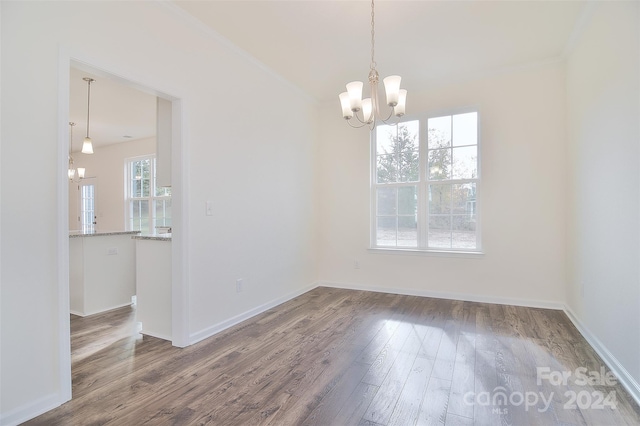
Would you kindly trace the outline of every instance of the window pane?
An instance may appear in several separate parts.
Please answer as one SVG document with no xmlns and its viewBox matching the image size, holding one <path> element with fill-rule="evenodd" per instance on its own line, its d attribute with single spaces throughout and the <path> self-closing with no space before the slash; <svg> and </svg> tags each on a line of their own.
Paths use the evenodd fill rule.
<svg viewBox="0 0 640 426">
<path fill-rule="evenodd" d="M 398 182 L 414 182 L 418 181 L 419 177 L 419 156 L 418 151 L 401 151 L 398 156 L 399 167 L 398 176 Z"/>
<path fill-rule="evenodd" d="M 452 248 L 467 248 L 472 249 L 476 248 L 476 226 L 475 219 L 470 217 L 469 215 L 454 215 L 453 217 Z"/>
<path fill-rule="evenodd" d="M 453 115 L 453 146 L 470 145 L 477 145 L 477 112 Z"/>
<path fill-rule="evenodd" d="M 397 212 L 397 192 L 396 188 L 377 188 L 377 215 L 395 215 Z"/>
<path fill-rule="evenodd" d="M 396 126 L 385 125 L 381 125 L 376 127 L 376 152 L 378 155 L 383 154 L 387 154 L 394 153 L 394 144 L 393 139 L 396 133 Z"/>
<path fill-rule="evenodd" d="M 171 199 L 167 199 L 165 200 L 158 200 L 154 201 L 155 209 L 155 227 L 162 226 L 160 227 L 171 226 Z"/>
<path fill-rule="evenodd" d="M 150 159 L 133 161 L 131 164 L 132 193 L 134 197 L 147 197 L 150 195 L 151 179 L 151 164 Z"/>
<path fill-rule="evenodd" d="M 381 155 L 377 157 L 377 183 L 392 183 L 397 181 L 397 170 L 398 166 L 397 162 L 397 158 L 395 154 L 388 155 Z"/>
<path fill-rule="evenodd" d="M 477 178 L 477 146 L 468 146 L 470 147 L 453 148 L 453 168 L 452 179 L 472 179 Z"/>
<path fill-rule="evenodd" d="M 446 147 L 451 146 L 451 116 L 446 116 L 442 117 L 430 118 L 428 121 L 428 148 L 431 149 Z"/>
<path fill-rule="evenodd" d="M 398 215 L 410 215 L 414 216 L 417 211 L 417 193 L 416 195 L 417 188 L 416 186 L 398 187 Z"/>
<path fill-rule="evenodd" d="M 447 214 L 451 212 L 451 185 L 429 185 L 429 214 Z"/>
<path fill-rule="evenodd" d="M 396 246 L 396 217 L 377 217 L 376 240 L 376 244 L 382 246 Z"/>
<path fill-rule="evenodd" d="M 131 183 L 131 187 L 132 197 L 141 197 L 142 193 L 142 184 L 140 179 L 133 179 Z"/>
<path fill-rule="evenodd" d="M 131 222 L 132 230 L 140 230 L 144 232 L 147 232 L 149 228 L 149 205 L 148 201 L 144 200 L 132 200 L 131 203 Z"/>
<path fill-rule="evenodd" d="M 429 219 L 428 246 L 438 248 L 451 248 L 451 220 L 450 216 L 430 216 Z"/>
<path fill-rule="evenodd" d="M 398 146 L 400 151 L 415 150 L 416 152 L 419 148 L 419 121 L 417 120 L 399 123 L 397 126 L 397 134 Z"/>
<path fill-rule="evenodd" d="M 447 148 L 443 149 L 438 149 L 429 151 L 429 160 L 428 164 L 429 170 L 429 180 L 441 180 L 450 178 L 451 162 L 451 150 Z"/>
<path fill-rule="evenodd" d="M 171 187 L 156 187 L 156 193 L 155 195 L 159 197 L 166 196 L 171 196 Z"/>
<path fill-rule="evenodd" d="M 151 180 L 149 179 L 143 179 L 142 182 L 142 196 L 145 197 L 149 197 L 151 194 Z"/>
<path fill-rule="evenodd" d="M 467 183 L 465 184 L 458 184 L 452 185 L 453 209 L 453 214 L 466 214 L 475 217 L 476 187 L 476 183 Z"/>
<path fill-rule="evenodd" d="M 398 224 L 397 245 L 405 247 L 417 247 L 417 225 L 416 216 L 398 216 Z"/>
</svg>

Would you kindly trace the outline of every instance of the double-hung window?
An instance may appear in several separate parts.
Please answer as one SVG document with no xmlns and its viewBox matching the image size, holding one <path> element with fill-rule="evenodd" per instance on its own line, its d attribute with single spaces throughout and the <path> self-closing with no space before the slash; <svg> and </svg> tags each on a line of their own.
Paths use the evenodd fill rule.
<svg viewBox="0 0 640 426">
<path fill-rule="evenodd" d="M 479 165 L 478 111 L 470 111 L 456 114 L 433 116 L 401 122 L 397 125 L 378 125 L 372 135 L 372 208 L 371 247 L 376 248 L 445 251 L 480 251 L 480 240 L 478 219 Z"/>
<path fill-rule="evenodd" d="M 157 227 L 171 227 L 171 187 L 157 187 L 156 182 L 156 160 L 154 156 L 147 156 L 128 159 L 125 165 L 127 186 L 126 217 L 129 230 L 136 230 L 145 233 L 154 233 Z"/>
</svg>

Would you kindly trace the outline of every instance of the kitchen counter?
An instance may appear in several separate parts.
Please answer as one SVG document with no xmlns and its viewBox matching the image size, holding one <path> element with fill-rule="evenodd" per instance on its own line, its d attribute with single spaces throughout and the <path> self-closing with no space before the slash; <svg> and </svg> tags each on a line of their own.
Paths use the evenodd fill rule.
<svg viewBox="0 0 640 426">
<path fill-rule="evenodd" d="M 167 241 L 171 241 L 172 237 L 172 233 L 161 233 L 157 234 L 141 234 L 132 236 L 132 239 L 139 240 L 148 240 Z"/>
<path fill-rule="evenodd" d="M 140 231 L 101 231 L 93 232 L 73 231 L 69 231 L 69 238 L 88 237 L 104 236 L 125 235 L 131 235 L 140 234 Z"/>
</svg>

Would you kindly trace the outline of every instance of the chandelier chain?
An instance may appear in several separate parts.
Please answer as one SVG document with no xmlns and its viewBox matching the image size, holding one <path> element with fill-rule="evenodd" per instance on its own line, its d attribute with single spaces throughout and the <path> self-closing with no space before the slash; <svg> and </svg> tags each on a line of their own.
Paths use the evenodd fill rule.
<svg viewBox="0 0 640 426">
<path fill-rule="evenodd" d="M 371 3 L 371 62 L 370 67 L 373 71 L 376 67 L 376 63 L 374 59 L 375 45 L 375 19 L 374 4 L 374 0 L 372 0 Z"/>
</svg>

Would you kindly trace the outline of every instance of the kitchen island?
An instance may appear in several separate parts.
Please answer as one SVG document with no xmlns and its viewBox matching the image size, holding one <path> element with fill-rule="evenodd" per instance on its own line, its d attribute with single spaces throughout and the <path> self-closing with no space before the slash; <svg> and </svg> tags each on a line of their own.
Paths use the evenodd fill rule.
<svg viewBox="0 0 640 426">
<path fill-rule="evenodd" d="M 80 316 L 85 316 L 132 304 L 132 297 L 136 294 L 135 257 L 135 245 L 131 239 L 132 235 L 139 234 L 139 231 L 120 231 L 84 233 L 79 231 L 71 231 L 69 236 L 70 308 L 71 313 Z"/>
</svg>

